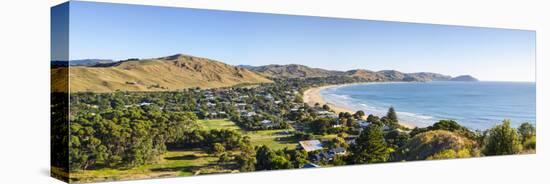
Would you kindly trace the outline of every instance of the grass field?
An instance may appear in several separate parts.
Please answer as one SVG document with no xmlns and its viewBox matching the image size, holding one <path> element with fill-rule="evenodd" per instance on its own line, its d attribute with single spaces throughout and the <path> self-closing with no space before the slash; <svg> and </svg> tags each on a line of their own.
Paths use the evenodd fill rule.
<svg viewBox="0 0 550 184">
<path fill-rule="evenodd" d="M 216 165 L 217 164 L 218 157 L 210 156 L 202 151 L 188 150 L 180 150 L 176 151 L 169 151 L 163 155 L 158 163 L 152 164 L 148 164 L 130 169 L 126 170 L 112 169 L 103 169 L 80 171 L 71 173 L 70 177 L 72 181 L 85 182 L 104 181 L 141 179 L 163 177 L 186 176 L 190 176 L 202 171 L 207 171 L 211 173 L 217 173 L 232 172 Z"/>
<path fill-rule="evenodd" d="M 247 131 L 243 130 L 239 127 L 233 122 L 229 120 L 225 119 L 212 119 L 210 120 L 199 120 L 199 123 L 205 127 L 205 129 L 229 129 L 241 131 L 245 135 L 250 137 L 251 141 L 254 146 L 265 145 L 275 150 L 280 149 L 286 148 L 291 149 L 295 149 L 297 145 L 297 141 L 290 137 L 292 136 L 283 134 L 285 132 L 292 132 L 294 129 L 278 130 L 269 130 L 251 131 Z"/>
<path fill-rule="evenodd" d="M 209 120 L 198 120 L 198 123 L 202 125 L 206 129 L 210 130 L 215 129 L 224 129 L 241 130 L 235 123 L 227 119 L 211 119 Z"/>
</svg>

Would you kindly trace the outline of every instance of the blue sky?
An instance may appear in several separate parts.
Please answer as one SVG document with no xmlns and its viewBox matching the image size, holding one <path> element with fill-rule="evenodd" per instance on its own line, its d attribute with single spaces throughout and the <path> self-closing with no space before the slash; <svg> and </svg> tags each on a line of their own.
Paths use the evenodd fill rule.
<svg viewBox="0 0 550 184">
<path fill-rule="evenodd" d="M 393 69 L 405 72 L 434 72 L 452 75 L 470 74 L 482 80 L 507 81 L 535 81 L 535 31 L 530 31 L 405 23 L 344 19 L 236 12 L 113 4 L 71 1 L 70 14 L 70 59 L 100 58 L 120 60 L 130 58 L 153 58 L 181 53 L 214 59 L 233 65 L 245 64 L 249 65 L 288 64 L 292 63 L 333 70 L 365 69 L 374 70 Z M 54 60 L 56 54 L 52 52 Z"/>
</svg>

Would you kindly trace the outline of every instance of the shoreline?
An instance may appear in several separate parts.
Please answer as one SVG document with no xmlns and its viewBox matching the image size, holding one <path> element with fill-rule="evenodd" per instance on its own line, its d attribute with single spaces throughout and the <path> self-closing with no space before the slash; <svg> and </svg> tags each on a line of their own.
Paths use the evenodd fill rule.
<svg viewBox="0 0 550 184">
<path fill-rule="evenodd" d="M 348 112 L 352 114 L 354 114 L 356 111 L 347 107 L 340 106 L 332 103 L 327 102 L 324 98 L 320 93 L 323 90 L 329 88 L 346 86 L 353 85 L 370 84 L 368 83 L 353 83 L 351 84 L 330 85 L 308 88 L 303 94 L 303 99 L 304 103 L 306 103 L 311 106 L 315 106 L 315 103 L 319 103 L 321 106 L 325 104 L 327 104 L 331 109 L 332 110 L 336 112 L 337 114 L 341 112 Z M 403 122 L 399 122 L 399 124 L 410 129 L 413 129 L 418 126 L 411 123 Z M 363 110 L 367 116 L 370 114 L 372 114 L 367 111 Z"/>
</svg>

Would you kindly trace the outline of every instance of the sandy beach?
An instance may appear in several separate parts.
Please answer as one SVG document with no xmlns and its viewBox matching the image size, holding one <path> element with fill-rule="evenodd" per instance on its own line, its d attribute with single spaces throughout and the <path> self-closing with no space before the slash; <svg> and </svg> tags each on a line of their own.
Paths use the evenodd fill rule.
<svg viewBox="0 0 550 184">
<path fill-rule="evenodd" d="M 323 89 L 340 86 L 343 86 L 341 85 L 329 85 L 325 86 L 311 88 L 309 89 L 304 92 L 303 97 L 304 102 L 311 106 L 315 106 L 315 103 L 319 103 L 321 105 L 327 104 L 333 110 L 337 113 L 344 112 L 355 113 L 356 111 L 349 109 L 345 107 L 339 106 L 335 104 L 327 102 L 320 93 Z M 416 126 L 412 124 L 403 122 L 398 122 L 403 126 L 409 128 L 415 128 Z M 365 114 L 370 114 L 369 112 L 365 111 Z M 345 85 L 350 85 L 348 84 L 342 84 Z"/>
</svg>

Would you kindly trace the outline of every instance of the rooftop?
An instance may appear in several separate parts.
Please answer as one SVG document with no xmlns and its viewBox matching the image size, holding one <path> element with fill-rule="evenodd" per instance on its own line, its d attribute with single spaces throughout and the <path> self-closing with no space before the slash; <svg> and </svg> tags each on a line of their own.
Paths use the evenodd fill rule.
<svg viewBox="0 0 550 184">
<path fill-rule="evenodd" d="M 315 151 L 318 150 L 322 150 L 323 148 L 321 142 L 318 140 L 308 140 L 306 141 L 300 141 L 299 143 L 301 146 L 307 152 Z"/>
</svg>

